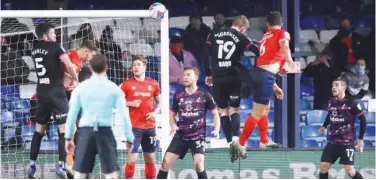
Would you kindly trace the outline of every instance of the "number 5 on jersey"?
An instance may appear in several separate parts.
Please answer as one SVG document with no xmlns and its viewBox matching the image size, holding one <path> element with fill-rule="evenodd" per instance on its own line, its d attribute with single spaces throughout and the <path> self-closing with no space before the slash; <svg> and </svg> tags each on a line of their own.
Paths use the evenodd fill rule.
<svg viewBox="0 0 376 180">
<path fill-rule="evenodd" d="M 37 74 L 39 76 L 44 76 L 46 73 L 46 69 L 43 64 L 40 64 L 43 62 L 43 58 L 35 58 L 36 68 L 36 69 L 40 69 Z"/>
</svg>

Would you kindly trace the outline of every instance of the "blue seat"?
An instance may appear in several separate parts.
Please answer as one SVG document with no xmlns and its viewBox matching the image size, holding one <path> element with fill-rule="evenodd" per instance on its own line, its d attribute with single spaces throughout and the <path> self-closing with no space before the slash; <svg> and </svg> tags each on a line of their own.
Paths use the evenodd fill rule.
<svg viewBox="0 0 376 180">
<path fill-rule="evenodd" d="M 176 36 L 183 37 L 184 33 L 185 30 L 180 28 L 172 27 L 173 28 L 169 28 L 169 33 L 170 39 L 172 36 Z"/>
<path fill-rule="evenodd" d="M 147 73 L 146 71 L 146 76 L 151 78 L 157 81 L 159 81 L 160 77 L 160 73 L 153 71 L 148 71 Z"/>
<path fill-rule="evenodd" d="M 375 116 L 376 113 L 374 112 L 366 112 L 365 114 L 367 123 L 371 124 L 375 124 L 376 118 L 376 114 Z"/>
<path fill-rule="evenodd" d="M 210 87 L 205 84 L 199 84 L 198 87 L 203 90 L 208 92 L 211 93 Z"/>
<path fill-rule="evenodd" d="M 19 97 L 19 86 L 17 85 L 1 85 L 1 95 L 4 96 Z"/>
<path fill-rule="evenodd" d="M 210 133 L 214 131 L 214 126 L 210 125 L 207 125 L 206 130 L 206 137 L 216 137 L 212 134 Z"/>
<path fill-rule="evenodd" d="M 23 125 L 26 124 L 27 121 L 30 120 L 30 113 L 29 109 L 25 110 L 27 109 L 15 109 L 17 110 L 12 110 L 13 114 L 14 112 L 15 121 L 22 123 Z"/>
<path fill-rule="evenodd" d="M 206 114 L 206 122 L 209 123 L 213 122 L 213 117 L 211 113 L 211 112 L 208 111 Z"/>
<path fill-rule="evenodd" d="M 40 150 L 44 150 L 49 151 L 54 150 L 58 150 L 58 141 L 56 140 L 49 140 L 45 141 L 42 141 L 41 144 Z"/>
<path fill-rule="evenodd" d="M 323 18 L 319 17 L 311 16 L 307 16 L 309 17 L 304 17 L 301 21 L 300 25 L 301 29 L 323 29 L 325 26 L 325 22 Z"/>
<path fill-rule="evenodd" d="M 355 20 L 355 21 L 353 25 L 354 28 L 365 28 L 370 27 L 370 23 L 367 19 L 362 18 Z"/>
<path fill-rule="evenodd" d="M 239 111 L 240 118 L 241 122 L 243 122 L 244 123 L 247 119 L 250 113 L 251 112 L 245 111 Z"/>
<path fill-rule="evenodd" d="M 316 142 L 318 141 L 312 140 L 307 140 L 303 139 L 302 141 L 301 139 L 301 147 L 304 148 L 318 148 L 319 146 L 320 145 Z"/>
<path fill-rule="evenodd" d="M 58 125 L 50 123 L 49 125 L 48 123 L 48 132 L 47 130 L 46 134 L 49 140 L 58 140 Z"/>
<path fill-rule="evenodd" d="M 259 148 L 260 141 L 258 140 L 248 140 L 247 143 L 247 147 L 250 148 Z"/>
<path fill-rule="evenodd" d="M 33 126 L 22 126 L 22 130 L 21 134 L 24 142 L 31 142 L 33 135 L 35 131 L 35 125 L 31 125 Z"/>
<path fill-rule="evenodd" d="M 313 111 L 309 111 L 306 116 L 307 116 L 307 124 L 310 125 L 322 125 L 325 120 L 327 116 L 328 112 L 323 110 L 311 110 Z"/>
<path fill-rule="evenodd" d="M 173 83 L 171 83 L 170 86 L 170 96 L 175 94 L 177 91 L 181 91 L 183 88 L 183 86 L 179 84 Z"/>
<path fill-rule="evenodd" d="M 301 92 L 301 96 L 314 96 L 314 91 L 313 86 L 301 85 L 300 88 Z"/>
<path fill-rule="evenodd" d="M 300 99 L 300 110 L 308 110 L 312 109 L 309 101 L 305 99 Z"/>
<path fill-rule="evenodd" d="M 270 111 L 268 115 L 269 127 L 271 128 L 275 127 L 274 126 L 275 112 L 274 111 Z"/>
<path fill-rule="evenodd" d="M 301 81 L 301 85 L 309 86 L 313 86 L 313 78 L 311 77 L 307 77 L 302 75 L 301 78 L 300 83 Z"/>
<path fill-rule="evenodd" d="M 364 136 L 364 140 L 368 140 L 375 141 L 375 126 L 367 126 Z"/>
<path fill-rule="evenodd" d="M 253 107 L 253 102 L 252 98 L 242 98 L 240 104 L 239 109 L 242 110 L 251 110 Z"/>
<path fill-rule="evenodd" d="M 1 122 L 2 126 L 8 123 L 10 123 L 14 122 L 14 113 L 10 111 L 4 111 L 6 112 L 2 112 L 1 115 Z"/>
<path fill-rule="evenodd" d="M 367 148 L 371 148 L 375 147 L 372 142 L 368 140 L 364 140 L 364 147 Z"/>
<path fill-rule="evenodd" d="M 29 110 L 31 106 L 30 105 L 30 101 L 25 99 L 21 99 L 17 100 L 11 102 L 7 102 L 9 103 L 9 107 L 11 110 L 20 109 L 29 111 Z"/>
<path fill-rule="evenodd" d="M 319 133 L 319 131 L 318 131 L 321 126 L 320 126 L 306 125 L 308 126 L 303 126 L 301 129 L 301 138 L 304 139 L 312 139 L 317 141 L 320 142 L 325 139 L 325 138 L 324 134 Z"/>
<path fill-rule="evenodd" d="M 20 98 L 16 96 L 6 95 L 2 95 L 1 97 L 1 101 L 5 103 L 14 101 L 18 101 L 19 99 Z"/>
</svg>

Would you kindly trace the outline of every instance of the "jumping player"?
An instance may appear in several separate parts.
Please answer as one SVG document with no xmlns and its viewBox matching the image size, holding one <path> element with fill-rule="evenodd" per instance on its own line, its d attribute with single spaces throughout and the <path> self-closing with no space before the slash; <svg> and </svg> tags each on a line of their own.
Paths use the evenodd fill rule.
<svg viewBox="0 0 376 180">
<path fill-rule="evenodd" d="M 321 159 L 319 178 L 322 179 L 328 179 L 329 177 L 328 171 L 338 158 L 340 158 L 339 163 L 344 165 L 344 169 L 347 175 L 353 179 L 363 179 L 362 175 L 354 169 L 355 149 L 362 151 L 364 146 L 363 138 L 366 128 L 366 120 L 361 108 L 361 105 L 352 98 L 344 94 L 347 86 L 345 80 L 338 78 L 332 82 L 332 90 L 333 98 L 328 101 L 328 114 L 326 120 L 318 132 L 323 133 L 326 128 L 328 128 L 327 139 L 328 142 L 323 151 Z M 355 116 L 360 120 L 360 131 L 357 142 L 354 148 L 355 142 Z"/>
<path fill-rule="evenodd" d="M 259 129 L 260 139 L 260 148 L 264 149 L 268 147 L 279 148 L 281 145 L 269 140 L 267 135 L 268 125 L 268 114 L 270 106 L 270 100 L 272 97 L 274 91 L 278 99 L 283 99 L 283 91 L 275 84 L 276 75 L 285 71 L 284 65 L 288 65 L 295 64 L 292 59 L 289 47 L 289 43 L 290 37 L 289 33 L 281 29 L 282 25 L 282 19 L 279 12 L 271 12 L 266 19 L 269 31 L 264 34 L 260 42 L 259 49 L 260 56 L 257 61 L 257 66 L 252 70 L 251 75 L 252 87 L 254 88 L 253 101 L 253 109 L 251 114 L 246 121 L 242 132 L 238 141 L 234 142 L 234 148 L 232 151 L 232 160 L 235 160 L 239 149 L 241 158 L 246 158 L 246 150 L 245 145 L 249 137 L 253 132 L 257 125 Z"/>
<path fill-rule="evenodd" d="M 239 16 L 234 21 L 231 28 L 224 29 L 217 32 L 213 32 L 208 38 L 207 42 L 208 60 L 204 62 L 206 76 L 206 84 L 213 87 L 213 95 L 218 105 L 220 112 L 222 128 L 226 137 L 227 142 L 230 144 L 233 140 L 237 140 L 240 133 L 240 116 L 238 112 L 238 108 L 240 104 L 241 86 L 240 72 L 246 68 L 241 65 L 241 57 L 246 49 L 251 49 L 257 56 L 258 54 L 257 48 L 253 44 L 251 40 L 246 37 L 243 33 L 247 31 L 249 24 L 248 19 L 244 16 Z M 210 70 L 209 59 L 211 56 L 211 68 Z"/>
<path fill-rule="evenodd" d="M 59 143 L 58 147 L 59 151 L 59 163 L 56 169 L 56 174 L 61 178 L 68 178 L 65 169 L 66 153 L 64 148 L 65 146 L 65 141 L 64 137 L 66 117 L 68 112 L 68 102 L 63 83 L 62 61 L 67 68 L 67 70 L 73 80 L 69 89 L 73 89 L 77 84 L 78 78 L 74 66 L 65 51 L 56 41 L 56 36 L 54 28 L 51 24 L 45 23 L 41 23 L 36 27 L 36 31 L 39 41 L 32 49 L 32 55 L 37 71 L 38 82 L 37 85 L 37 98 L 38 96 L 35 122 L 36 120 L 36 130 L 34 133 L 31 144 L 30 161 L 30 166 L 28 170 L 28 178 L 35 178 L 34 173 L 35 175 L 36 169 L 35 162 L 39 153 L 41 142 L 46 130 L 46 125 L 50 120 L 51 115 L 53 114 L 56 121 L 59 126 Z"/>
<path fill-rule="evenodd" d="M 76 72 L 79 73 L 81 72 L 83 63 L 86 63 L 91 60 L 92 56 L 96 54 L 97 50 L 95 43 L 92 41 L 90 41 L 86 40 L 82 42 L 79 49 L 76 50 L 74 49 L 66 51 L 70 58 L 72 63 L 76 66 Z M 66 89 L 68 93 L 68 98 L 69 98 L 71 90 L 68 89 L 72 81 L 72 79 L 67 71 L 67 69 L 63 64 L 64 78 L 64 86 Z"/>
<path fill-rule="evenodd" d="M 128 108 L 129 106 L 130 117 L 135 138 L 133 151 L 128 156 L 127 162 L 124 168 L 124 175 L 126 179 L 133 179 L 135 171 L 135 166 L 138 155 L 138 150 L 141 145 L 144 154 L 145 166 L 145 175 L 147 179 L 154 179 L 156 175 L 155 162 L 156 139 L 155 118 L 160 109 L 160 88 L 158 83 L 145 75 L 147 66 L 147 59 L 141 56 L 136 56 L 132 62 L 132 70 L 134 77 L 125 81 L 121 84 L 121 88 L 125 94 Z M 152 105 L 155 101 L 155 106 Z"/>
<path fill-rule="evenodd" d="M 214 120 L 214 131 L 212 132 L 218 139 L 220 127 L 220 119 L 213 97 L 207 92 L 197 88 L 197 81 L 199 77 L 199 73 L 197 68 L 188 67 L 184 69 L 184 81 L 185 89 L 176 93 L 174 97 L 170 117 L 171 134 L 175 134 L 168 148 L 163 160 L 157 179 L 167 179 L 168 173 L 172 166 L 178 158 L 183 159 L 186 153 L 190 150 L 192 154 L 194 162 L 194 166 L 198 176 L 198 179 L 207 179 L 207 175 L 204 166 L 205 139 L 206 133 L 206 111 L 211 110 Z M 178 121 L 174 118 L 177 114 Z"/>
</svg>

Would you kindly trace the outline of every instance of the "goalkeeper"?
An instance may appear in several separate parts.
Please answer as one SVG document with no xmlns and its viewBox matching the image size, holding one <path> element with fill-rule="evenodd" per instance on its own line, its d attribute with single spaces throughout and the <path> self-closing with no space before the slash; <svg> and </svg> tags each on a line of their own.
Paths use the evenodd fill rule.
<svg viewBox="0 0 376 180">
<path fill-rule="evenodd" d="M 106 58 L 102 55 L 95 55 L 90 62 L 90 67 L 93 74 L 89 79 L 79 85 L 72 93 L 66 126 L 66 145 L 65 147 L 68 154 L 75 152 L 74 175 L 74 179 L 82 179 L 87 177 L 87 174 L 92 172 L 94 165 L 96 155 L 99 154 L 100 163 L 106 178 L 117 179 L 117 171 L 119 168 L 117 162 L 117 158 L 116 141 L 112 131 L 113 108 L 118 108 L 119 117 L 123 118 L 124 122 L 125 135 L 127 139 L 127 149 L 131 150 L 134 137 L 132 131 L 128 113 L 126 111 L 126 106 L 124 94 L 119 87 L 106 78 L 106 72 L 108 67 Z M 76 139 L 77 145 L 76 149 L 72 139 L 75 123 L 78 117 L 78 113 L 82 108 L 82 117 L 79 122 Z"/>
</svg>

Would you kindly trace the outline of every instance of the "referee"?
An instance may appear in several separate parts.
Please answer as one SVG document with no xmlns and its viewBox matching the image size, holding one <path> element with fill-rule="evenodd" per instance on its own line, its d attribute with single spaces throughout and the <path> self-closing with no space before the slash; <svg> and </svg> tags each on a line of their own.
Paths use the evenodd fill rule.
<svg viewBox="0 0 376 180">
<path fill-rule="evenodd" d="M 89 67 L 92 72 L 92 76 L 74 89 L 72 93 L 66 126 L 66 152 L 72 154 L 74 150 L 75 155 L 74 170 L 74 179 L 84 179 L 93 169 L 96 155 L 99 154 L 102 171 L 105 175 L 105 178 L 117 178 L 117 169 L 118 171 L 117 157 L 116 142 L 111 128 L 113 123 L 112 111 L 115 107 L 118 110 L 119 116 L 123 117 L 124 123 L 125 135 L 127 139 L 127 149 L 131 150 L 134 137 L 132 131 L 128 113 L 126 110 L 124 95 L 120 88 L 106 77 L 106 72 L 108 68 L 106 58 L 102 55 L 95 55 L 90 62 Z M 72 134 L 80 109 L 82 109 L 82 116 L 79 123 L 76 137 L 77 149 L 72 140 Z"/>
</svg>

